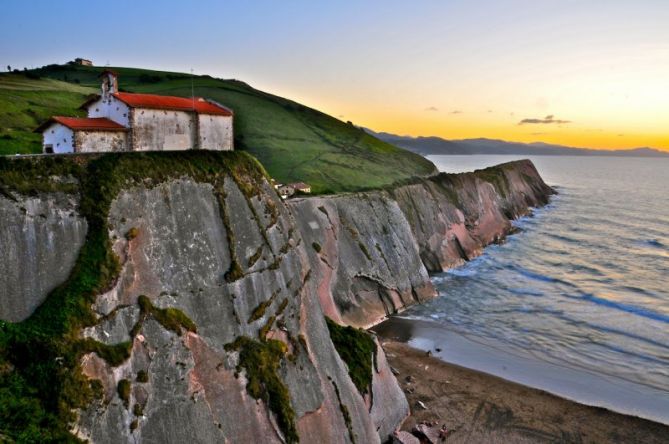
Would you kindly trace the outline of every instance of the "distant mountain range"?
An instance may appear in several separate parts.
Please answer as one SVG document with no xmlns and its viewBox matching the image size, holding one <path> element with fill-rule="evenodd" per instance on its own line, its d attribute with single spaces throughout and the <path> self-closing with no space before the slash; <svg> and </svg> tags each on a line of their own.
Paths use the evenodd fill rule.
<svg viewBox="0 0 669 444">
<path fill-rule="evenodd" d="M 400 136 L 383 132 L 378 133 L 367 129 L 369 133 L 382 140 L 391 144 L 422 155 L 535 155 L 572 156 L 607 156 L 630 157 L 669 157 L 669 153 L 652 148 L 645 147 L 641 148 L 621 150 L 600 150 L 569 147 L 538 142 L 532 143 L 522 143 L 482 138 L 458 140 L 448 140 L 437 137 L 420 137 Z"/>
</svg>

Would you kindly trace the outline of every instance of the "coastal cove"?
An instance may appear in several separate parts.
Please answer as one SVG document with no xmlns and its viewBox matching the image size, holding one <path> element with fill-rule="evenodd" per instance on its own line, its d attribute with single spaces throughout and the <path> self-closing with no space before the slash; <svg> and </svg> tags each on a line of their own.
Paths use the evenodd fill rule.
<svg viewBox="0 0 669 444">
<path fill-rule="evenodd" d="M 665 193 L 668 187 L 665 171 L 669 161 L 662 159 L 579 158 L 539 156 L 532 159 L 543 178 L 560 192 L 547 207 L 515 222 L 521 232 L 509 238 L 505 244 L 488 247 L 483 254 L 461 267 L 430 275 L 440 297 L 409 309 L 398 317 L 376 327 L 384 337 L 405 341 L 412 346 L 430 352 L 444 361 L 481 371 L 580 402 L 669 424 L 669 328 L 669 277 L 669 202 Z M 430 156 L 442 172 L 468 171 L 515 159 L 510 156 Z"/>
</svg>

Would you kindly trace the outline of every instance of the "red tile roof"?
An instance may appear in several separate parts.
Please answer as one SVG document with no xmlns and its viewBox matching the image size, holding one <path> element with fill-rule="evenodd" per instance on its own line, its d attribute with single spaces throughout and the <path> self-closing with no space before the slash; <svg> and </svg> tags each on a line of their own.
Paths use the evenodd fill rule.
<svg viewBox="0 0 669 444">
<path fill-rule="evenodd" d="M 218 105 L 211 103 L 202 98 L 198 97 L 194 100 L 190 98 L 145 94 L 126 93 L 120 92 L 112 95 L 130 107 L 170 110 L 193 111 L 193 109 L 200 114 L 205 114 L 227 116 L 232 116 L 232 112 L 228 109 Z"/>
<path fill-rule="evenodd" d="M 61 124 L 73 130 L 94 130 L 117 131 L 125 131 L 129 129 L 107 118 L 80 118 L 70 117 L 54 116 L 38 127 L 34 132 L 42 132 L 52 124 L 57 123 Z"/>
</svg>

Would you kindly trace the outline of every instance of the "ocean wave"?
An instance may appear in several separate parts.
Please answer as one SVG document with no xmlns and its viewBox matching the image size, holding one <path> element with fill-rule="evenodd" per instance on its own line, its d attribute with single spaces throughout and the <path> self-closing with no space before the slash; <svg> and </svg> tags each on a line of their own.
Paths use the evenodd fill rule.
<svg viewBox="0 0 669 444">
<path fill-rule="evenodd" d="M 666 249 L 667 247 L 660 240 L 656 239 L 648 239 L 643 241 L 642 242 L 642 243 L 648 246 L 661 249 Z"/>
<path fill-rule="evenodd" d="M 463 266 L 463 267 L 458 268 L 454 268 L 446 271 L 446 273 L 453 276 L 462 277 L 470 277 L 476 275 L 477 271 L 474 267 Z"/>
<path fill-rule="evenodd" d="M 539 290 L 530 288 L 509 288 L 508 290 L 512 293 L 514 294 L 527 296 L 540 297 L 544 296 L 545 293 Z"/>
<path fill-rule="evenodd" d="M 669 324 L 669 315 L 662 314 L 644 307 L 614 301 L 607 299 L 588 293 L 584 293 L 580 295 L 574 295 L 562 294 L 569 298 L 587 301 L 598 305 L 632 314 L 657 321 Z"/>
</svg>

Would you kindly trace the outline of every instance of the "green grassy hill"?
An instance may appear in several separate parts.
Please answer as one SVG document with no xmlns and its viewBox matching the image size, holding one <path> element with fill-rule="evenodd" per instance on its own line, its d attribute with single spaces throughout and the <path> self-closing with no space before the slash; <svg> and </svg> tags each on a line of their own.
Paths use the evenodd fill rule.
<svg viewBox="0 0 669 444">
<path fill-rule="evenodd" d="M 213 99 L 235 110 L 235 139 L 236 149 L 248 151 L 259 159 L 271 175 L 281 182 L 303 181 L 309 183 L 316 193 L 350 191 L 380 187 L 414 176 L 424 176 L 435 172 L 434 166 L 422 157 L 381 141 L 352 125 L 292 101 L 257 90 L 240 81 L 215 79 L 209 76 L 195 76 L 194 81 L 195 95 Z M 105 68 L 62 65 L 50 65 L 39 69 L 18 73 L 0 74 L 0 154 L 31 153 L 41 152 L 40 135 L 30 132 L 40 123 L 52 115 L 82 116 L 83 112 L 76 110 L 89 94 L 97 93 L 99 85 L 98 73 Z M 187 97 L 191 95 L 191 75 L 129 68 L 111 68 L 119 73 L 119 86 L 122 91 L 162 94 Z"/>
</svg>

